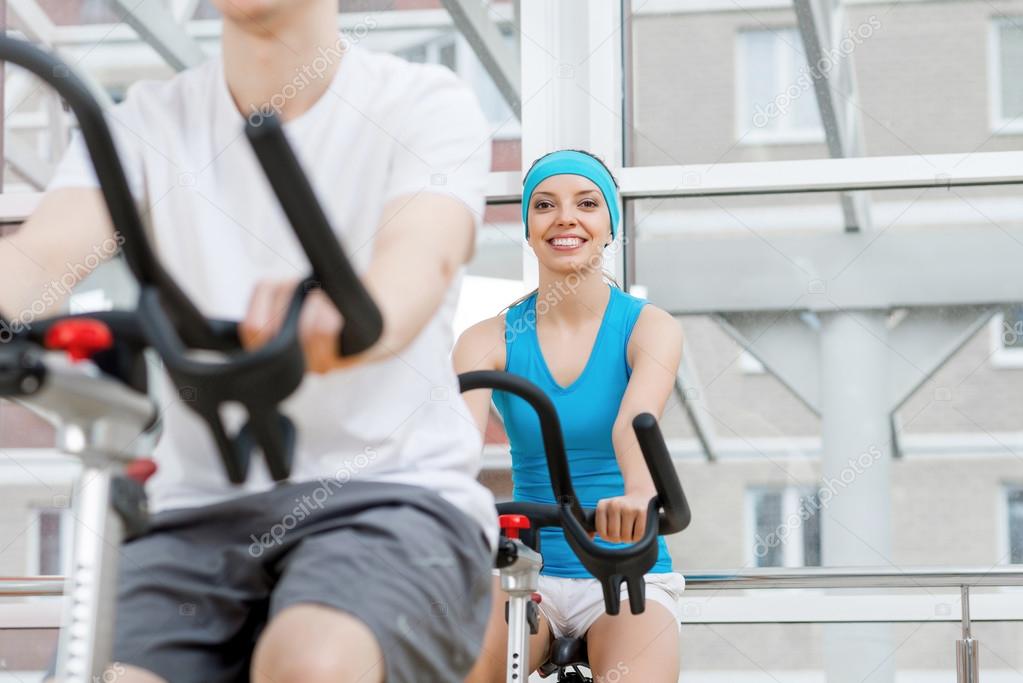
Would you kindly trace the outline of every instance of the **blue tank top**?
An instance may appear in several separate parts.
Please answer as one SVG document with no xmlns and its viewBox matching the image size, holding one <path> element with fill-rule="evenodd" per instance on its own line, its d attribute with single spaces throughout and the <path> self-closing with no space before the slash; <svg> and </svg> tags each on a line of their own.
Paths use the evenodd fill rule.
<svg viewBox="0 0 1023 683">
<path fill-rule="evenodd" d="M 627 360 L 627 346 L 633 328 L 646 302 L 609 285 L 611 295 L 592 349 L 582 374 L 569 386 L 561 387 L 554 379 L 542 355 L 536 332 L 536 293 L 507 311 L 505 331 L 506 347 L 506 371 L 526 378 L 534 383 L 550 397 L 560 418 L 575 490 L 583 507 L 594 508 L 599 500 L 624 495 L 624 481 L 614 453 L 612 431 L 631 373 Z M 554 504 L 554 500 L 537 415 L 524 400 L 503 392 L 494 392 L 493 401 L 502 418 L 511 445 L 513 493 L 514 500 Z M 542 529 L 541 550 L 544 560 L 543 574 L 557 577 L 586 578 L 591 576 L 569 547 L 561 529 Z M 659 558 L 650 573 L 672 572 L 672 562 L 663 537 L 659 541 Z M 596 542 L 606 547 L 621 547 L 598 538 Z"/>
</svg>

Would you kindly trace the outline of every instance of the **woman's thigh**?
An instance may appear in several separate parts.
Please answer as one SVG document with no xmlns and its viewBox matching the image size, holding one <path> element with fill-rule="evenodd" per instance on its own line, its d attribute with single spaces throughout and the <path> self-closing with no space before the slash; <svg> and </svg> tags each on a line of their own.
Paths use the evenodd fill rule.
<svg viewBox="0 0 1023 683">
<path fill-rule="evenodd" d="M 664 605 L 648 600 L 646 609 L 642 614 L 634 615 L 625 606 L 618 615 L 601 615 L 587 633 L 589 659 L 595 680 L 652 683 L 677 683 L 680 671 L 679 627 L 674 614 Z"/>
</svg>

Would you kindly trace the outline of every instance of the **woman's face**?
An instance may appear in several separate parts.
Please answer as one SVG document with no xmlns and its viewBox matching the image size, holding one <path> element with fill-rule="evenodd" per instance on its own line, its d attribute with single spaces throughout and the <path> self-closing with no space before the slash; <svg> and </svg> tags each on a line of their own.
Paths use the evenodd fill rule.
<svg viewBox="0 0 1023 683">
<path fill-rule="evenodd" d="M 581 176 L 565 174 L 547 178 L 537 186 L 532 196 L 527 216 L 529 231 L 528 241 L 541 264 L 556 272 L 565 273 L 588 268 L 601 270 L 603 246 L 611 241 L 611 223 L 610 214 L 603 196 L 598 187 L 590 180 Z"/>
</svg>

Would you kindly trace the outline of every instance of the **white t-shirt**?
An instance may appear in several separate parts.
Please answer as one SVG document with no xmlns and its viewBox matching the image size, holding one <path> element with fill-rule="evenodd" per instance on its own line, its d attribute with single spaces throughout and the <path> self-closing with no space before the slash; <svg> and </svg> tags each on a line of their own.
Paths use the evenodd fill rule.
<svg viewBox="0 0 1023 683">
<path fill-rule="evenodd" d="M 166 82 L 138 82 L 108 117 L 137 201 L 163 265 L 207 317 L 240 320 L 255 285 L 258 280 L 303 277 L 310 267 L 243 134 L 244 119 L 227 90 L 221 59 L 215 58 Z M 425 191 L 449 195 L 463 202 L 480 222 L 490 161 L 489 131 L 474 95 L 447 69 L 349 47 L 328 90 L 308 112 L 284 125 L 287 134 L 357 272 L 364 273 L 371 260 L 376 229 L 385 203 L 392 198 Z M 291 481 L 323 480 L 330 495 L 344 495 L 342 484 L 352 478 L 430 487 L 480 523 L 493 543 L 497 533 L 493 496 L 476 481 L 482 448 L 480 435 L 460 394 L 450 359 L 453 318 L 462 277 L 460 272 L 434 317 L 404 352 L 387 360 L 325 375 L 310 375 L 282 408 L 296 423 L 298 439 Z M 154 454 L 160 468 L 148 485 L 154 510 L 206 505 L 273 486 L 261 457 L 254 458 L 247 484 L 236 487 L 228 483 L 218 452 L 204 422 L 190 410 L 164 376 L 163 436 Z M 75 138 L 50 187 L 95 187 L 98 183 L 79 136 Z M 229 413 L 228 429 L 238 428 L 240 415 Z"/>
</svg>

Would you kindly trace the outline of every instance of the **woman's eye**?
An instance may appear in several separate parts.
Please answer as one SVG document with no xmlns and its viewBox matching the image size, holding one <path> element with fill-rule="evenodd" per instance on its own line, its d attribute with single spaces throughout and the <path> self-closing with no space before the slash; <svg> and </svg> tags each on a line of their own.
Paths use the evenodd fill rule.
<svg viewBox="0 0 1023 683">
<path fill-rule="evenodd" d="M 589 208 L 595 208 L 599 205 L 595 200 L 591 199 L 585 199 L 581 204 Z"/>
<path fill-rule="evenodd" d="M 534 208 L 539 209 L 543 209 L 551 207 L 552 205 L 550 202 L 546 201 L 540 201 L 536 203 Z"/>
</svg>

